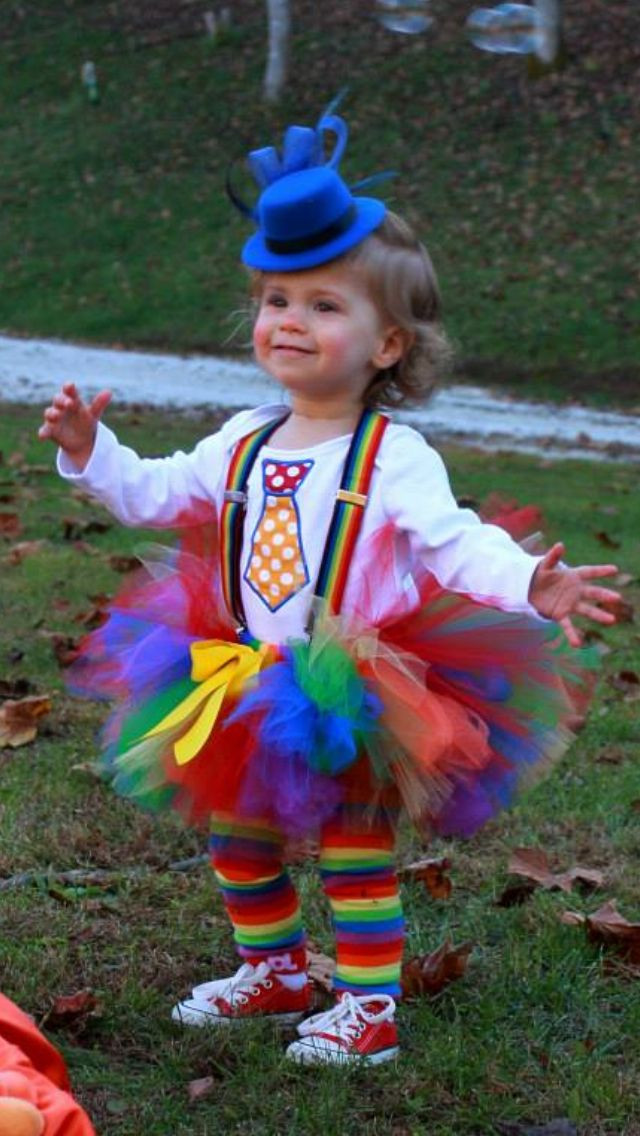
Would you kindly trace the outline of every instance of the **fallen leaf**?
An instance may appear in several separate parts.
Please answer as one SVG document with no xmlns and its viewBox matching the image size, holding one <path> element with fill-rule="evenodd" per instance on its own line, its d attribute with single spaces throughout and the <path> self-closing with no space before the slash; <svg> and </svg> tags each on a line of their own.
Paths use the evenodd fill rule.
<svg viewBox="0 0 640 1136">
<path fill-rule="evenodd" d="M 451 863 L 446 857 L 430 859 L 422 859 L 409 864 L 399 870 L 398 875 L 399 880 L 409 880 L 422 881 L 432 897 L 439 899 L 446 899 L 450 897 L 452 889 L 452 882 L 445 874 L 451 867 Z"/>
<path fill-rule="evenodd" d="M 507 908 L 521 905 L 529 899 L 536 889 L 538 885 L 531 880 L 522 879 L 508 884 L 495 902 L 496 906 Z"/>
<path fill-rule="evenodd" d="M 563 873 L 554 873 L 550 870 L 547 855 L 543 850 L 535 848 L 520 848 L 514 850 L 508 864 L 508 872 L 521 876 L 546 889 L 553 890 L 571 891 L 574 884 L 579 883 L 592 889 L 602 886 L 604 879 L 603 873 L 597 870 L 576 866 Z"/>
<path fill-rule="evenodd" d="M 60 667 L 66 667 L 71 665 L 78 657 L 80 640 L 71 636 L 58 632 L 51 632 L 41 629 L 38 633 L 40 637 L 45 638 L 49 640 L 55 657 Z"/>
<path fill-rule="evenodd" d="M 314 949 L 307 948 L 307 972 L 310 980 L 315 986 L 328 993 L 332 991 L 333 987 L 333 978 L 336 967 L 335 961 L 330 957 Z"/>
<path fill-rule="evenodd" d="M 95 606 L 86 611 L 78 613 L 74 618 L 74 622 L 81 624 L 88 629 L 94 629 L 102 625 L 107 620 L 108 616 L 103 607 Z"/>
<path fill-rule="evenodd" d="M 30 556 L 39 554 L 47 544 L 46 540 L 41 539 L 29 541 L 19 542 L 10 547 L 4 559 L 8 564 L 15 565 L 22 563 L 24 559 Z"/>
<path fill-rule="evenodd" d="M 621 597 L 618 599 L 606 601 L 602 601 L 599 606 L 604 610 L 614 616 L 617 623 L 630 623 L 634 622 L 634 605 Z"/>
<path fill-rule="evenodd" d="M 635 701 L 640 700 L 640 676 L 634 671 L 625 669 L 618 672 L 614 675 L 610 675 L 607 681 L 610 686 L 623 694 L 625 701 Z"/>
<path fill-rule="evenodd" d="M 205 1077 L 193 1080 L 187 1085 L 188 1098 L 190 1103 L 195 1103 L 209 1096 L 215 1088 L 215 1082 L 212 1076 Z"/>
<path fill-rule="evenodd" d="M 72 1028 L 76 1030 L 85 1026 L 88 1018 L 98 1016 L 99 1012 L 99 1004 L 97 998 L 90 989 L 84 989 L 72 995 L 55 997 L 51 1007 L 40 1024 L 45 1025 L 52 1030 Z"/>
<path fill-rule="evenodd" d="M 90 556 L 96 556 L 100 554 L 99 548 L 98 549 L 87 542 L 82 540 L 73 541 L 73 548 L 77 551 Z"/>
<path fill-rule="evenodd" d="M 112 526 L 111 522 L 94 519 L 82 520 L 78 518 L 68 517 L 64 517 L 61 522 L 63 526 L 63 539 L 69 541 L 75 541 L 91 533 L 103 533 L 109 530 Z"/>
<path fill-rule="evenodd" d="M 120 573 L 125 573 L 136 570 L 140 567 L 140 562 L 137 557 L 117 554 L 113 554 L 108 557 L 108 563 L 111 568 Z"/>
<path fill-rule="evenodd" d="M 634 576 L 632 574 L 623 572 L 618 574 L 613 578 L 612 583 L 615 587 L 626 587 L 635 580 Z"/>
<path fill-rule="evenodd" d="M 610 537 L 608 533 L 604 531 L 599 531 L 594 533 L 594 535 L 599 542 L 605 547 L 615 549 L 620 548 L 620 541 L 613 539 L 615 538 Z"/>
<path fill-rule="evenodd" d="M 473 949 L 473 944 L 467 941 L 454 947 L 448 938 L 434 951 L 429 954 L 415 957 L 407 961 L 402 968 L 402 990 L 404 999 L 413 999 L 426 996 L 433 996 L 438 993 L 447 985 L 463 976 L 466 971 L 469 957 Z"/>
<path fill-rule="evenodd" d="M 565 911 L 560 920 L 567 925 L 583 925 L 591 942 L 612 947 L 628 962 L 635 965 L 640 964 L 640 923 L 631 923 L 618 912 L 615 900 L 610 900 L 591 915 L 586 916 L 576 912 Z"/>
<path fill-rule="evenodd" d="M 0 536 L 14 538 L 21 532 L 21 525 L 19 517 L 17 513 L 4 512 L 0 512 Z"/>
<path fill-rule="evenodd" d="M 598 753 L 595 760 L 598 763 L 617 765 L 622 764 L 626 756 L 623 750 L 619 747 L 613 744 L 609 744 L 604 746 Z"/>
<path fill-rule="evenodd" d="M 18 678 L 14 680 L 0 679 L 0 699 L 19 699 L 24 697 L 34 690 L 34 685 L 27 678 Z"/>
<path fill-rule="evenodd" d="M 102 781 L 103 777 L 100 771 L 99 765 L 94 762 L 86 761 L 84 762 L 79 762 L 71 765 L 70 771 L 84 774 L 97 781 Z"/>
<path fill-rule="evenodd" d="M 0 748 L 6 746 L 16 748 L 27 744 L 34 740 L 37 734 L 37 722 L 39 718 L 50 712 L 52 703 L 49 696 L 34 695 L 18 700 L 9 699 L 0 708 Z"/>
</svg>

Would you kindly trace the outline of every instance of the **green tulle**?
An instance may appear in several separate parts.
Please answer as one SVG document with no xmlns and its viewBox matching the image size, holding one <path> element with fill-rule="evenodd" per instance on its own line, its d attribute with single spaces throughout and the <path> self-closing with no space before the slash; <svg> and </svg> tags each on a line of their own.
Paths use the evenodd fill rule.
<svg viewBox="0 0 640 1136">
<path fill-rule="evenodd" d="M 117 746 L 120 753 L 127 751 L 138 742 L 192 692 L 199 685 L 187 677 L 175 682 L 165 689 L 150 698 L 138 709 L 132 708 L 122 723 Z"/>
</svg>

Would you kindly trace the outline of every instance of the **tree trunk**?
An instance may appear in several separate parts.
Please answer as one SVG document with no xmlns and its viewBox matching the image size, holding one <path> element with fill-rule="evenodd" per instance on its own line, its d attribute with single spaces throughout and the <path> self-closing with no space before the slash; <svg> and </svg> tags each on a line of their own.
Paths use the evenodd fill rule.
<svg viewBox="0 0 640 1136">
<path fill-rule="evenodd" d="M 263 86 L 263 93 L 266 100 L 272 102 L 277 101 L 281 94 L 287 78 L 290 32 L 291 28 L 290 7 L 290 0 L 267 0 L 268 26 L 268 57 Z"/>
</svg>

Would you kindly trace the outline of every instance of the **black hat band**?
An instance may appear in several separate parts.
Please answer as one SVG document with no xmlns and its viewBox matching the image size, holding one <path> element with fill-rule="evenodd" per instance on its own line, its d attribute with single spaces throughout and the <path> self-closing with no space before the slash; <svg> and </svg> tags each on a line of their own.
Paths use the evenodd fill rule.
<svg viewBox="0 0 640 1136">
<path fill-rule="evenodd" d="M 349 229 L 356 217 L 357 213 L 355 204 L 351 203 L 341 217 L 328 226 L 314 233 L 299 238 L 283 239 L 276 239 L 265 236 L 264 243 L 268 250 L 277 254 L 283 254 L 301 252 L 313 249 L 328 243 Z"/>
</svg>

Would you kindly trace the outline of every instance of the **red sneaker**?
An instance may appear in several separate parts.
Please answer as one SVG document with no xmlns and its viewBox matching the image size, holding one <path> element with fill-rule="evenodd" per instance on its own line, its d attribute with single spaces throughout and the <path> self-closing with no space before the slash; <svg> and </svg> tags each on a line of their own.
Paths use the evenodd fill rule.
<svg viewBox="0 0 640 1136">
<path fill-rule="evenodd" d="M 395 1003 L 392 997 L 382 994 L 355 995 L 345 991 L 331 1010 L 308 1018 L 297 1027 L 300 1039 L 290 1044 L 286 1052 L 287 1057 L 300 1063 L 317 1063 L 340 1064 L 360 1062 L 367 1064 L 378 1064 L 395 1058 L 399 1052 L 397 1030 L 394 1017 Z"/>
<path fill-rule="evenodd" d="M 276 972 L 268 962 L 264 961 L 255 966 L 245 962 L 232 977 L 203 984 L 192 990 L 192 998 L 177 1003 L 172 1010 L 172 1019 L 180 1024 L 190 1026 L 222 1025 L 234 1023 L 250 1018 L 266 1016 L 283 1024 L 298 1022 L 311 1007 L 311 984 L 307 981 L 298 989 L 291 989 L 281 982 Z"/>
</svg>

